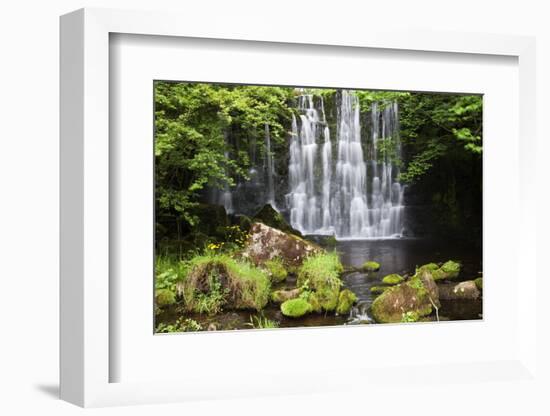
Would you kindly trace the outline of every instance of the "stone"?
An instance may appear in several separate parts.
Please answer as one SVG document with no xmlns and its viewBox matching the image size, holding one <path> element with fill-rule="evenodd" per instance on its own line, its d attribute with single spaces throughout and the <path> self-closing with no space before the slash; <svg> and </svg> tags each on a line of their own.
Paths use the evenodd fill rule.
<svg viewBox="0 0 550 416">
<path fill-rule="evenodd" d="M 439 296 L 441 300 L 462 300 L 460 299 L 477 300 L 481 295 L 481 293 L 477 287 L 475 281 L 471 280 L 467 281 L 461 282 L 457 284 L 453 283 L 448 283 L 438 284 Z"/>
</svg>

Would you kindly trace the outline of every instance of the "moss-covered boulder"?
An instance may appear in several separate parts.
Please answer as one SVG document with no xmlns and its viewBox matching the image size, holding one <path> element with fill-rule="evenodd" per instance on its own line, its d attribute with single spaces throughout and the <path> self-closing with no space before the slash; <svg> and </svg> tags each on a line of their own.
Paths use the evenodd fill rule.
<svg viewBox="0 0 550 416">
<path fill-rule="evenodd" d="M 458 300 L 463 299 L 474 300 L 478 299 L 481 295 L 481 293 L 477 287 L 476 282 L 471 280 L 462 282 L 457 284 L 453 283 L 443 283 L 438 285 L 440 300 Z"/>
<path fill-rule="evenodd" d="M 335 312 L 339 315 L 345 315 L 349 313 L 353 305 L 357 300 L 357 296 L 353 292 L 348 289 L 343 289 L 339 294 L 337 307 Z"/>
<path fill-rule="evenodd" d="M 370 272 L 375 272 L 379 270 L 380 269 L 380 265 L 378 262 L 372 261 L 368 261 L 364 263 L 361 268 L 363 271 Z"/>
<path fill-rule="evenodd" d="M 283 261 L 279 258 L 274 258 L 271 260 L 269 260 L 264 263 L 264 267 L 267 271 L 273 283 L 279 283 L 285 281 L 287 277 L 288 273 L 284 265 Z"/>
<path fill-rule="evenodd" d="M 265 271 L 246 262 L 237 260 L 225 255 L 204 255 L 195 257 L 188 262 L 188 269 L 186 277 L 176 285 L 178 293 L 183 297 L 186 310 L 200 313 L 215 314 L 224 309 L 246 309 L 261 310 L 268 303 L 271 285 L 270 279 Z"/>
<path fill-rule="evenodd" d="M 176 295 L 172 290 L 168 289 L 164 288 L 166 289 L 157 289 L 155 292 L 155 297 L 156 305 L 160 307 L 171 305 L 175 303 L 176 303 Z"/>
<path fill-rule="evenodd" d="M 305 315 L 312 312 L 312 306 L 305 300 L 301 298 L 294 299 L 288 300 L 282 303 L 280 308 L 283 315 L 288 317 L 297 318 Z"/>
<path fill-rule="evenodd" d="M 299 267 L 307 257 L 324 252 L 322 248 L 315 244 L 296 236 L 268 226 L 258 222 L 253 224 L 250 230 L 248 239 L 241 254 L 244 258 L 248 259 L 257 265 L 278 258 L 282 261 L 287 269 Z"/>
<path fill-rule="evenodd" d="M 262 223 L 276 229 L 292 234 L 302 237 L 302 235 L 300 232 L 289 225 L 281 214 L 273 208 L 270 204 L 266 204 L 253 216 L 253 221 Z"/>
<path fill-rule="evenodd" d="M 483 278 L 481 277 L 474 279 L 474 282 L 477 288 L 481 291 L 483 290 Z"/>
<path fill-rule="evenodd" d="M 297 286 L 309 291 L 313 291 L 323 310 L 328 311 L 334 311 L 338 304 L 338 298 L 342 284 L 340 275 L 343 271 L 343 267 L 336 253 L 321 253 L 307 258 L 299 269 L 297 277 Z"/>
<path fill-rule="evenodd" d="M 390 286 L 373 286 L 370 288 L 370 292 L 373 294 L 381 294 L 387 290 L 390 289 Z"/>
<path fill-rule="evenodd" d="M 302 292 L 300 288 L 294 288 L 296 289 L 284 290 L 285 289 L 273 291 L 271 294 L 271 301 L 278 304 L 282 303 L 288 300 L 294 299 L 299 297 L 301 293 Z"/>
<path fill-rule="evenodd" d="M 402 322 L 404 313 L 407 316 L 413 316 L 418 318 L 432 314 L 433 305 L 439 307 L 439 295 L 437 286 L 433 280 L 430 273 L 418 273 L 408 281 L 391 287 L 385 291 L 375 299 L 371 307 L 371 313 L 374 319 L 380 323 L 391 323 Z"/>
<path fill-rule="evenodd" d="M 392 274 L 385 276 L 382 280 L 383 283 L 387 285 L 394 285 L 402 283 L 405 279 L 401 276 L 398 274 Z"/>
<path fill-rule="evenodd" d="M 435 281 L 450 280 L 456 279 L 459 275 L 461 268 L 460 263 L 450 260 L 436 269 L 433 267 L 434 263 L 430 263 L 430 265 L 425 265 L 418 269 L 417 273 L 422 272 L 429 272 Z"/>
</svg>

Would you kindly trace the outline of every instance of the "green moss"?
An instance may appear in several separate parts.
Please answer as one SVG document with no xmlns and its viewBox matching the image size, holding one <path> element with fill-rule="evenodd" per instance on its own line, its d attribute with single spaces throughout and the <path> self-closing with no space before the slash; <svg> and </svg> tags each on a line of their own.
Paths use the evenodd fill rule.
<svg viewBox="0 0 550 416">
<path fill-rule="evenodd" d="M 268 272 L 271 278 L 272 282 L 281 282 L 286 280 L 288 273 L 284 265 L 283 261 L 279 258 L 274 258 L 274 259 L 266 261 L 264 265 Z"/>
<path fill-rule="evenodd" d="M 312 308 L 312 311 L 317 313 L 321 312 L 323 308 L 319 299 L 318 295 L 314 292 L 309 292 L 306 300 L 308 301 Z"/>
<path fill-rule="evenodd" d="M 403 323 L 407 323 L 418 322 L 419 318 L 420 318 L 419 314 L 413 311 L 407 311 L 409 312 L 404 312 L 402 315 L 401 322 Z"/>
<path fill-rule="evenodd" d="M 382 280 L 383 283 L 389 285 L 395 285 L 401 283 L 405 280 L 403 277 L 398 274 L 392 274 L 385 276 Z"/>
<path fill-rule="evenodd" d="M 261 310 L 268 302 L 270 290 L 270 280 L 266 272 L 246 262 L 236 260 L 226 255 L 207 254 L 209 255 L 196 256 L 187 262 L 188 271 L 185 279 L 177 284 L 178 292 L 183 296 L 187 310 L 196 312 L 217 313 L 224 308 L 237 309 L 250 309 Z"/>
<path fill-rule="evenodd" d="M 435 263 L 430 263 L 423 265 L 417 270 L 423 270 L 434 271 L 439 269 L 439 266 Z"/>
<path fill-rule="evenodd" d="M 483 290 L 483 278 L 481 277 L 474 279 L 474 282 L 476 286 L 479 290 Z"/>
<path fill-rule="evenodd" d="M 340 315 L 345 315 L 349 313 L 353 305 L 357 301 L 357 297 L 354 293 L 347 289 L 345 289 L 340 292 L 338 299 L 338 302 L 336 310 L 336 313 Z"/>
<path fill-rule="evenodd" d="M 312 306 L 305 300 L 301 298 L 293 299 L 285 301 L 281 305 L 281 312 L 286 316 L 295 318 L 300 317 L 312 311 Z"/>
<path fill-rule="evenodd" d="M 384 292 L 389 289 L 391 289 L 387 286 L 373 286 L 370 288 L 370 292 L 373 294 L 380 294 Z"/>
<path fill-rule="evenodd" d="M 461 267 L 460 263 L 450 260 L 449 260 L 442 265 L 440 269 L 445 273 L 447 274 L 447 278 L 450 279 L 458 277 Z"/>
<path fill-rule="evenodd" d="M 297 286 L 307 290 L 315 292 L 318 300 L 323 310 L 328 311 L 335 310 L 338 303 L 338 297 L 342 283 L 339 277 L 343 270 L 343 267 L 336 253 L 323 253 L 307 258 L 299 269 L 297 279 Z"/>
<path fill-rule="evenodd" d="M 158 289 L 157 288 L 155 297 L 156 303 L 156 305 L 160 307 L 174 304 L 176 301 L 176 296 L 174 292 L 172 290 L 168 289 Z"/>
<path fill-rule="evenodd" d="M 365 271 L 370 272 L 378 271 L 380 269 L 380 265 L 378 262 L 372 261 L 367 261 L 362 265 L 362 269 Z"/>
</svg>

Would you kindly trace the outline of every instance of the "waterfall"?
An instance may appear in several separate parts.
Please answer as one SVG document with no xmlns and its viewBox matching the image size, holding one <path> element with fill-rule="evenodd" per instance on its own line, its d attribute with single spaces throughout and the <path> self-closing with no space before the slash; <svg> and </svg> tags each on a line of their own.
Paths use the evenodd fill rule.
<svg viewBox="0 0 550 416">
<path fill-rule="evenodd" d="M 289 151 L 289 192 L 286 197 L 291 225 L 305 234 L 333 234 L 340 238 L 383 238 L 401 236 L 403 229 L 404 207 L 403 202 L 403 188 L 397 181 L 401 151 L 399 132 L 398 104 L 394 102 L 372 103 L 370 118 L 370 134 L 361 134 L 361 112 L 359 100 L 352 91 L 343 90 L 339 96 L 337 112 L 335 144 L 332 139 L 326 119 L 323 98 L 310 95 L 301 95 L 298 104 L 299 120 L 293 114 Z M 332 156 L 334 147 L 336 151 L 336 161 Z"/>
<path fill-rule="evenodd" d="M 233 201 L 233 196 L 228 182 L 225 182 L 223 191 L 220 196 L 219 204 L 224 206 L 225 209 L 228 214 L 232 214 L 234 212 Z M 227 161 L 230 157 L 229 151 L 227 149 L 229 145 L 228 142 L 228 136 L 226 132 L 224 132 L 224 140 L 226 145 L 226 149 L 224 152 L 224 156 Z M 227 167 L 225 169 L 225 175 L 228 176 L 229 174 Z"/>
</svg>

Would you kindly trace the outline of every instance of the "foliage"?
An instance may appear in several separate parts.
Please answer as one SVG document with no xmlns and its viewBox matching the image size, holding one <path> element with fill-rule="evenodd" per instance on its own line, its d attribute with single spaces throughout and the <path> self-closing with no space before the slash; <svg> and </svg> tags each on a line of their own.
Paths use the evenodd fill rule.
<svg viewBox="0 0 550 416">
<path fill-rule="evenodd" d="M 156 332 L 159 333 L 187 332 L 193 332 L 200 331 L 204 328 L 196 321 L 192 319 L 186 318 L 178 318 L 175 324 L 171 324 L 159 323 L 156 328 Z"/>
<path fill-rule="evenodd" d="M 250 137 L 260 141 L 266 124 L 269 125 L 271 136 L 275 146 L 284 144 L 286 133 L 285 125 L 291 117 L 289 102 L 293 97 L 293 89 L 276 87 L 248 86 L 155 81 L 155 131 L 156 193 L 157 209 L 163 214 L 180 216 L 191 226 L 196 225 L 198 220 L 190 211 L 197 203 L 201 192 L 207 185 L 222 189 L 225 185 L 234 186 L 236 178 L 246 178 L 250 163 L 246 150 Z M 227 142 L 228 132 L 233 140 L 242 141 L 241 146 L 231 147 Z"/>
<path fill-rule="evenodd" d="M 168 290 L 174 293 L 176 292 L 176 286 L 177 282 L 185 278 L 187 271 L 187 265 L 185 262 L 181 261 L 174 257 L 157 255 L 155 263 L 155 272 L 156 276 L 155 281 L 155 288 L 157 292 L 163 290 Z"/>
<path fill-rule="evenodd" d="M 268 272 L 273 282 L 281 282 L 286 280 L 288 273 L 283 262 L 280 258 L 276 257 L 272 259 L 265 262 L 264 265 Z"/>
<path fill-rule="evenodd" d="M 261 314 L 259 315 L 255 315 L 250 317 L 250 321 L 248 325 L 255 329 L 266 329 L 277 328 L 279 327 L 279 323 L 277 321 L 271 320 L 265 317 Z"/>
<path fill-rule="evenodd" d="M 169 289 L 157 289 L 155 293 L 155 297 L 156 305 L 160 307 L 165 306 L 171 305 L 175 303 L 176 303 L 176 297 L 175 292 Z"/>
<path fill-rule="evenodd" d="M 401 322 L 404 323 L 411 323 L 416 322 L 418 321 L 419 317 L 417 313 L 413 311 L 407 311 L 402 314 Z"/>
</svg>

